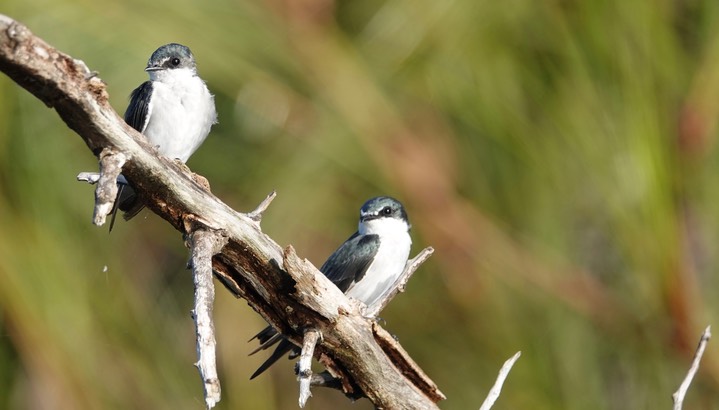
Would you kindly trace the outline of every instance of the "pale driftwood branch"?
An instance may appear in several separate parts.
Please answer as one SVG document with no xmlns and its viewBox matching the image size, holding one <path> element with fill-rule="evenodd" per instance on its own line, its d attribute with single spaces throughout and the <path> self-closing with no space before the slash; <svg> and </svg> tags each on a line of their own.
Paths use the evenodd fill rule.
<svg viewBox="0 0 719 410">
<path fill-rule="evenodd" d="M 249 218 L 259 224 L 261 220 L 264 213 L 276 196 L 276 192 L 274 189 L 257 207 L 256 209 L 246 215 L 249 217 Z"/>
<path fill-rule="evenodd" d="M 434 250 L 432 247 L 427 247 L 421 251 L 418 255 L 408 261 L 403 272 L 398 278 L 392 287 L 388 289 L 383 296 L 370 306 L 368 306 L 364 313 L 367 318 L 376 318 L 379 314 L 399 292 L 404 292 L 407 283 L 416 270 L 433 254 Z"/>
<path fill-rule="evenodd" d="M 311 396 L 310 385 L 311 387 L 312 374 L 311 365 L 316 345 L 321 338 L 320 332 L 315 329 L 308 329 L 304 334 L 304 338 L 299 362 L 298 363 L 298 375 L 300 388 L 299 397 L 299 407 L 304 408 L 307 401 Z"/>
<path fill-rule="evenodd" d="M 99 181 L 100 177 L 100 173 L 98 172 L 82 172 L 77 175 L 76 179 L 79 181 L 86 182 L 92 185 L 96 184 Z"/>
<path fill-rule="evenodd" d="M 324 342 L 315 348 L 315 354 L 341 384 L 344 392 L 355 397 L 365 396 L 377 407 L 389 409 L 437 409 L 435 402 L 444 397 L 431 380 L 417 371 L 418 367 L 397 347 L 387 352 L 376 338 L 378 326 L 365 319 L 354 305 L 311 264 L 304 262 L 289 270 L 282 248 L 260 230 L 258 224 L 246 215 L 237 213 L 193 180 L 188 173 L 169 160 L 157 157 L 155 151 L 140 134 L 125 124 L 109 104 L 105 84 L 80 61 L 62 53 L 31 33 L 25 26 L 5 16 L 0 16 L 0 70 L 47 105 L 55 109 L 68 126 L 79 134 L 94 154 L 98 155 L 106 148 L 123 153 L 128 159 L 121 172 L 145 201 L 146 206 L 184 234 L 192 233 L 188 228 L 199 222 L 209 230 L 223 230 L 229 242 L 212 260 L 216 276 L 236 296 L 245 298 L 250 306 L 295 344 L 301 345 L 303 328 L 315 328 L 323 334 Z"/>
<path fill-rule="evenodd" d="M 677 391 L 672 395 L 673 403 L 673 410 L 682 410 L 683 402 L 689 387 L 693 379 L 699 368 L 700 362 L 704 353 L 707 344 L 711 337 L 711 326 L 707 326 L 702 334 L 695 353 L 693 361 L 687 374 Z"/>
<path fill-rule="evenodd" d="M 98 172 L 82 172 L 77 175 L 76 179 L 82 182 L 86 182 L 91 185 L 97 184 L 100 179 L 101 174 Z M 117 184 L 123 184 L 128 185 L 127 181 L 121 174 L 117 179 Z"/>
<path fill-rule="evenodd" d="M 195 291 L 194 306 L 192 314 L 196 327 L 196 347 L 198 360 L 196 364 L 203 383 L 205 402 L 208 409 L 213 408 L 221 399 L 221 388 L 216 366 L 216 342 L 214 324 L 212 315 L 215 293 L 212 268 L 212 257 L 220 252 L 228 241 L 226 237 L 220 233 L 201 228 L 192 232 L 187 240 L 191 251 L 191 261 Z"/>
<path fill-rule="evenodd" d="M 505 362 L 500 370 L 497 378 L 495 382 L 482 405 L 481 404 L 480 410 L 490 410 L 500 395 L 503 384 L 510 371 L 515 363 L 521 355 L 521 351 L 519 351 L 509 359 Z"/>
<path fill-rule="evenodd" d="M 95 192 L 95 203 L 93 215 L 93 223 L 97 226 L 101 226 L 105 223 L 106 217 L 112 210 L 117 195 L 118 189 L 117 180 L 127 159 L 125 155 L 121 152 L 117 152 L 110 148 L 104 148 L 99 156 L 99 163 L 100 173 Z"/>
</svg>

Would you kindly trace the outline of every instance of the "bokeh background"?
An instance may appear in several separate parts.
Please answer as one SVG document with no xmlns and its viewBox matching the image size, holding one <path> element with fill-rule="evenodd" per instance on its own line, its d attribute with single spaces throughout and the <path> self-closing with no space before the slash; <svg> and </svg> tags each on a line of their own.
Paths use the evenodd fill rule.
<svg viewBox="0 0 719 410">
<path fill-rule="evenodd" d="M 220 121 L 188 166 L 209 179 L 214 193 L 237 210 L 249 211 L 274 188 L 279 194 L 263 220 L 263 229 L 281 245 L 291 244 L 318 266 L 355 228 L 359 206 L 369 197 L 387 193 L 405 202 L 413 227 L 414 253 L 431 244 L 437 252 L 382 314 L 387 327 L 449 398 L 440 405 L 446 409 L 478 409 L 504 360 L 520 349 L 524 353 L 506 382 L 497 409 L 670 409 L 671 397 L 687 370 L 702 329 L 719 315 L 719 154 L 716 146 L 719 111 L 719 3 L 714 0 L 651 1 L 319 0 L 214 1 L 2 0 L 0 9 L 61 50 L 83 61 L 107 83 L 113 106 L 123 114 L 131 90 L 146 79 L 145 62 L 159 45 L 178 41 L 193 49 L 201 74 L 216 97 Z M 0 409 L 202 409 L 202 386 L 195 368 L 194 329 L 190 314 L 193 290 L 181 236 L 149 211 L 111 232 L 91 225 L 94 188 L 74 181 L 77 173 L 96 169 L 96 159 L 54 112 L 0 74 Z M 219 409 L 295 409 L 298 397 L 291 362 L 284 360 L 254 382 L 247 378 L 266 357 L 246 355 L 255 347 L 245 342 L 265 324 L 247 305 L 219 287 L 215 313 L 223 394 Z M 719 409 L 719 342 L 712 340 L 684 408 Z M 366 400 L 351 404 L 338 392 L 316 389 L 309 409 L 372 408 Z"/>
</svg>

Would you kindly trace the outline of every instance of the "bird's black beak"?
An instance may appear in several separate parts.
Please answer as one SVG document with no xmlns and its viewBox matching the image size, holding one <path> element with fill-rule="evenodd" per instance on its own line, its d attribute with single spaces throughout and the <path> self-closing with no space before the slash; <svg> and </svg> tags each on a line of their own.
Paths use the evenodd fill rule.
<svg viewBox="0 0 719 410">
<path fill-rule="evenodd" d="M 379 214 L 365 214 L 361 216 L 361 221 L 364 222 L 370 221 L 373 220 L 381 218 Z"/>
<path fill-rule="evenodd" d="M 147 66 L 145 69 L 146 72 L 154 71 L 158 71 L 163 69 L 163 67 L 159 66 Z"/>
</svg>

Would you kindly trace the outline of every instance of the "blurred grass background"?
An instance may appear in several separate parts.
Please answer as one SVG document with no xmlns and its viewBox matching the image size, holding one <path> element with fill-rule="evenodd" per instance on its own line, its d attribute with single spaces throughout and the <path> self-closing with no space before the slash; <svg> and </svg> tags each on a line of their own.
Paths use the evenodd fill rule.
<svg viewBox="0 0 719 410">
<path fill-rule="evenodd" d="M 263 220 L 263 230 L 282 245 L 292 244 L 318 266 L 354 230 L 359 206 L 369 197 L 386 193 L 404 201 L 413 224 L 414 251 L 431 244 L 437 252 L 382 315 L 390 330 L 448 397 L 442 409 L 478 409 L 502 362 L 519 349 L 524 354 L 511 373 L 496 409 L 666 409 L 689 364 L 701 331 L 718 316 L 719 166 L 716 143 L 719 108 L 719 2 L 707 0 L 642 2 L 606 1 L 435 1 L 383 0 L 211 1 L 3 0 L 0 9 L 59 49 L 86 62 L 107 83 L 113 106 L 123 114 L 130 91 L 145 79 L 144 64 L 158 45 L 179 41 L 194 50 L 200 73 L 216 96 L 220 121 L 188 166 L 209 179 L 214 193 L 237 210 L 249 211 L 274 188 L 279 194 Z M 9 80 L 0 75 L 0 409 L 199 409 L 204 401 L 195 362 L 191 276 L 185 268 L 187 253 L 177 232 L 148 211 L 129 223 L 119 223 L 112 234 L 91 225 L 93 189 L 74 180 L 76 173 L 96 169 L 96 159 L 57 115 Z M 265 324 L 247 305 L 219 287 L 215 313 L 223 394 L 219 409 L 295 409 L 298 395 L 291 362 L 284 361 L 255 381 L 247 379 L 265 357 L 245 355 L 255 347 L 244 342 Z M 713 339 L 687 398 L 685 409 L 719 409 L 719 356 Z M 316 389 L 309 409 L 372 408 L 366 400 L 353 405 L 337 392 Z"/>
</svg>

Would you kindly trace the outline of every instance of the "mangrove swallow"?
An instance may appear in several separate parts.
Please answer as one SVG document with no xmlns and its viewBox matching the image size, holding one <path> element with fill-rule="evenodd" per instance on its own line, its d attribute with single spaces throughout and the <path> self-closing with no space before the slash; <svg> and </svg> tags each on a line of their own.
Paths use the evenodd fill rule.
<svg viewBox="0 0 719 410">
<path fill-rule="evenodd" d="M 400 202 L 390 197 L 377 197 L 369 200 L 361 207 L 358 230 L 334 252 L 319 270 L 348 296 L 358 300 L 369 306 L 381 299 L 397 280 L 403 271 L 408 260 L 411 244 L 409 232 L 411 226 L 404 208 Z M 300 351 L 296 346 L 286 339 L 269 325 L 255 336 L 260 341 L 260 347 L 250 354 L 266 349 L 279 342 L 274 352 L 255 372 L 251 377 L 251 380 L 263 372 L 281 357 L 290 352 L 290 358 L 296 357 Z"/>
<path fill-rule="evenodd" d="M 131 93 L 130 102 L 124 117 L 126 123 L 144 135 L 152 145 L 156 147 L 160 155 L 186 162 L 206 138 L 213 124 L 217 123 L 217 117 L 213 95 L 209 91 L 205 83 L 198 75 L 194 56 L 188 47 L 174 42 L 160 47 L 152 54 L 145 69 L 150 78 Z M 125 212 L 125 219 L 130 219 L 142 209 L 142 203 L 126 184 L 120 184 L 120 189 L 117 197 L 110 228 L 112 228 L 118 207 Z"/>
</svg>

